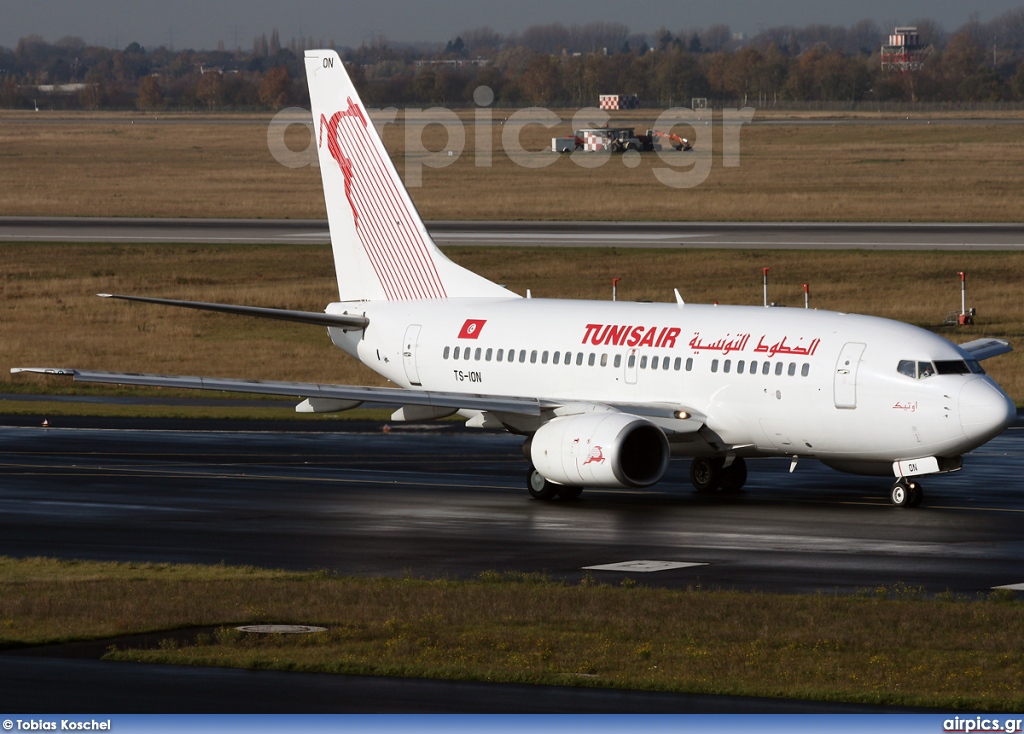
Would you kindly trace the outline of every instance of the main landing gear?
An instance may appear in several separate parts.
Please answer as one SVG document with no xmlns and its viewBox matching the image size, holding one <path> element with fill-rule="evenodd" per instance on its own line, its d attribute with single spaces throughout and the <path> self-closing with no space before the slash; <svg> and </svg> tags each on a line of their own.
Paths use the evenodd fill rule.
<svg viewBox="0 0 1024 734">
<path fill-rule="evenodd" d="M 913 479 L 904 477 L 897 480 L 891 489 L 890 496 L 893 505 L 900 507 L 917 507 L 923 502 L 923 490 L 920 483 Z"/>
<path fill-rule="evenodd" d="M 728 493 L 735 493 L 741 490 L 747 480 L 747 470 L 744 459 L 740 457 L 735 457 L 729 466 L 725 466 L 725 459 L 718 457 L 696 457 L 691 464 L 690 473 L 691 481 L 697 492 L 702 493 L 721 491 Z"/>
<path fill-rule="evenodd" d="M 527 488 L 530 494 L 535 499 L 550 501 L 556 497 L 569 500 L 576 499 L 582 494 L 583 488 L 576 486 L 561 485 L 550 482 L 544 477 L 531 465 L 527 474 Z"/>
</svg>

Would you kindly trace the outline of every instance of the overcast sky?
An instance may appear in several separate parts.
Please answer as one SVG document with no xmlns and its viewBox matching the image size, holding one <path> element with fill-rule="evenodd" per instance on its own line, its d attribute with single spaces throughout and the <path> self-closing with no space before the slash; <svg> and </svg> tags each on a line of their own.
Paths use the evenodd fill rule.
<svg viewBox="0 0 1024 734">
<path fill-rule="evenodd" d="M 67 35 L 82 37 L 87 43 L 122 48 L 134 40 L 146 47 L 213 49 L 222 40 L 228 48 L 250 49 L 254 36 L 278 28 L 283 43 L 293 37 L 308 36 L 354 47 L 378 34 L 392 41 L 447 41 L 463 30 L 487 25 L 504 35 L 533 24 L 614 21 L 625 23 L 633 32 L 652 32 L 663 25 L 673 31 L 725 23 L 735 32 L 755 33 L 762 29 L 780 25 L 802 26 L 814 23 L 849 25 L 865 18 L 878 22 L 884 31 L 896 23 L 907 24 L 919 18 L 933 18 L 949 31 L 958 28 L 975 12 L 984 23 L 1012 8 L 1024 7 L 1022 0 L 759 0 L 631 0 L 440 0 L 432 3 L 401 0 L 107 0 L 0 0 L 0 46 L 13 48 L 20 37 L 34 33 L 51 42 Z"/>
</svg>

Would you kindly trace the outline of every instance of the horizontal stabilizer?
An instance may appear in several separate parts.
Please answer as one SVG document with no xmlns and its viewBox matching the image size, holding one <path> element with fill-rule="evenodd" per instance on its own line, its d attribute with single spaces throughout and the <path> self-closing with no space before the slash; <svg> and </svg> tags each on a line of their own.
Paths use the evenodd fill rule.
<svg viewBox="0 0 1024 734">
<path fill-rule="evenodd" d="M 296 322 L 322 326 L 344 328 L 357 330 L 365 328 L 370 321 L 365 317 L 360 315 L 334 314 L 236 305 L 200 302 L 110 294 L 96 294 L 101 297 L 218 312 Z"/>
<path fill-rule="evenodd" d="M 965 343 L 959 345 L 961 349 L 965 350 L 972 358 L 979 361 L 1007 353 L 1013 351 L 1012 346 L 1007 341 L 991 338 L 984 338 Z"/>
</svg>

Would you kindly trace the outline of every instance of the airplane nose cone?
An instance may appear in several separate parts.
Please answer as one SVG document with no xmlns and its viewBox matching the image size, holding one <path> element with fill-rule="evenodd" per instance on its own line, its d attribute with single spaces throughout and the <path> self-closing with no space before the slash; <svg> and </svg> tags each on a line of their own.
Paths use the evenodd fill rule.
<svg viewBox="0 0 1024 734">
<path fill-rule="evenodd" d="M 962 389 L 959 397 L 960 419 L 963 430 L 968 437 L 986 440 L 999 434 L 1016 419 L 1016 407 L 1009 397 L 995 385 L 986 379 L 977 379 L 967 383 Z"/>
</svg>

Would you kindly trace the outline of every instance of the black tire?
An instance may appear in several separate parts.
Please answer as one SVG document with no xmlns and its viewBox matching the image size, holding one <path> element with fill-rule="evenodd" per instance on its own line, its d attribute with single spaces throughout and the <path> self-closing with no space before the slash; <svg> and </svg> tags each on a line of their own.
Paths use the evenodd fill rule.
<svg viewBox="0 0 1024 734">
<path fill-rule="evenodd" d="M 559 493 L 560 486 L 549 481 L 544 477 L 532 466 L 531 466 L 527 474 L 527 488 L 530 494 L 534 499 L 543 500 L 551 500 Z"/>
<path fill-rule="evenodd" d="M 709 457 L 698 457 L 693 460 L 690 469 L 690 480 L 697 492 L 703 493 L 716 491 L 720 486 L 722 467 L 722 460 Z"/>
<path fill-rule="evenodd" d="M 746 465 L 743 457 L 737 457 L 729 467 L 723 467 L 721 473 L 720 486 L 722 490 L 727 493 L 738 493 L 744 487 L 748 474 Z"/>
<path fill-rule="evenodd" d="M 577 486 L 562 485 L 558 487 L 557 495 L 560 499 L 569 500 L 574 500 L 579 498 L 583 491 L 583 487 Z"/>
<path fill-rule="evenodd" d="M 922 486 L 917 482 L 911 481 L 909 487 L 909 496 L 907 506 L 912 508 L 919 507 L 922 503 L 924 498 Z"/>
<path fill-rule="evenodd" d="M 906 481 L 902 479 L 895 482 L 890 491 L 890 499 L 893 505 L 899 507 L 905 507 L 909 506 L 909 501 L 911 496 L 911 492 Z"/>
</svg>

